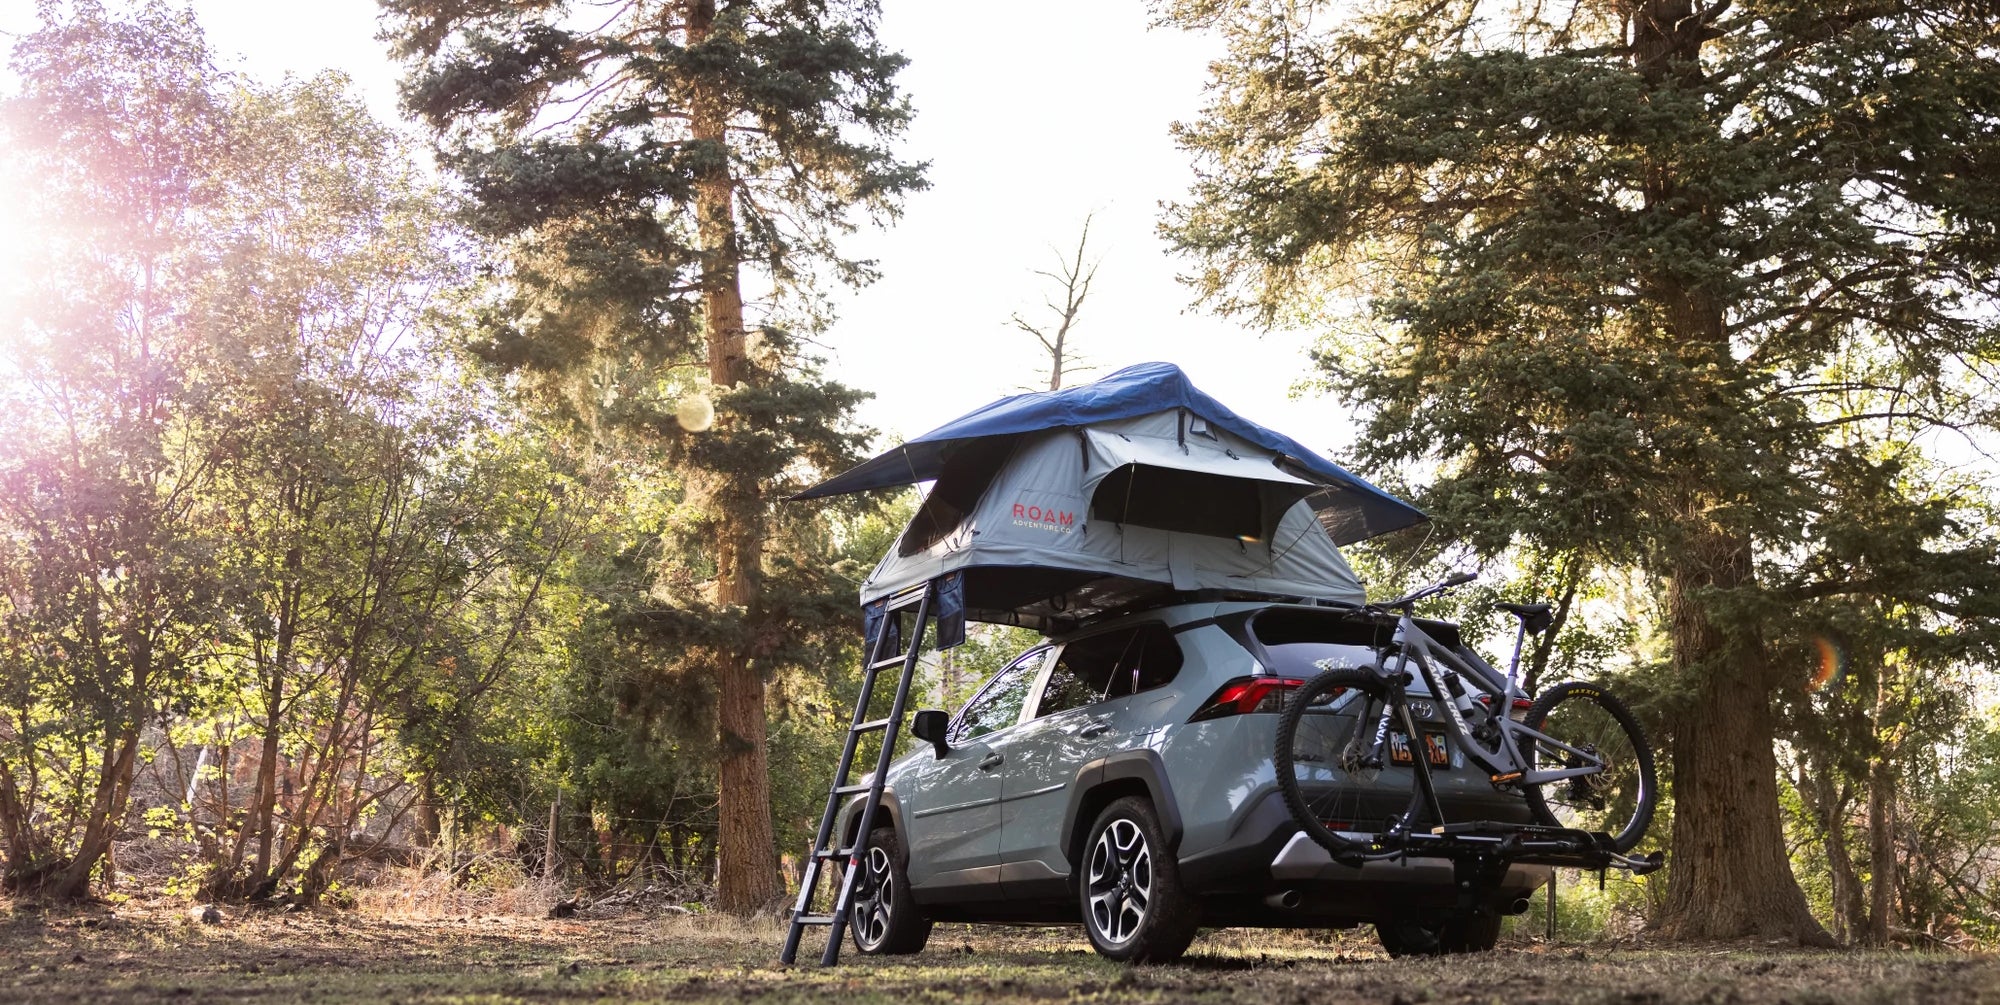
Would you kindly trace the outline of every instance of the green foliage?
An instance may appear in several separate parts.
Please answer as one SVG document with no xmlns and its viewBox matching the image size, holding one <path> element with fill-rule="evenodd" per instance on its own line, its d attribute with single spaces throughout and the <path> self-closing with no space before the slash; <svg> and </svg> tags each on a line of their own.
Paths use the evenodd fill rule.
<svg viewBox="0 0 2000 1005">
<path fill-rule="evenodd" d="M 1762 775 L 1771 728 L 1762 707 L 1793 670 L 1785 652 L 1844 607 L 1903 646 L 1985 649 L 2000 617 L 2000 543 L 1978 512 L 1991 488 L 1969 478 L 1924 478 L 1939 430 L 1979 437 L 1993 428 L 2000 294 L 2000 189 L 2000 68 L 1990 58 L 1996 22 L 1983 5 L 1653 1 L 1516 8 L 1475 0 L 1380 3 L 1340 16 L 1311 4 L 1197 0 L 1173 6 L 1173 17 L 1220 32 L 1229 45 L 1202 115 L 1177 129 L 1198 170 L 1192 198 L 1170 212 L 1167 232 L 1197 263 L 1193 281 L 1207 302 L 1267 323 L 1331 328 L 1314 357 L 1326 385 L 1365 408 L 1361 457 L 1371 470 L 1423 476 L 1419 497 L 1454 545 L 1582 569 L 1642 570 L 1664 593 L 1673 672 L 1653 677 L 1682 755 L 1706 758 L 1707 774 L 1677 779 L 1690 815 L 1729 814 L 1741 794 L 1731 764 Z M 1676 905 L 1704 933 L 1773 927 L 1768 911 L 1729 899 L 1768 881 L 1782 847 L 1760 826 Z M 1748 709 L 1748 726 L 1706 737 L 1727 708 Z"/>
<path fill-rule="evenodd" d="M 24 84 L 3 108 L 8 145 L 38 189 L 25 201 L 36 214 L 61 214 L 33 281 L 37 286 L 1 333 L 12 377 L 0 415 L 0 519 L 7 598 L 0 613 L 0 643 L 8 657 L 5 747 L 0 752 L 0 834 L 7 846 L 4 886 L 80 896 L 103 857 L 128 804 L 144 726 L 189 699 L 205 640 L 200 625 L 227 586 L 215 559 L 227 540 L 186 504 L 213 481 L 212 456 L 184 447 L 174 422 L 216 350 L 186 315 L 178 278 L 202 266 L 190 237 L 206 225 L 215 191 L 207 167 L 222 154 L 227 115 L 199 33 L 188 18 L 155 4 L 129 22 L 111 22 L 95 4 L 83 3 L 74 19 L 25 38 L 11 60 Z"/>
<path fill-rule="evenodd" d="M 1178 132 L 1201 168 L 1193 200 L 1175 211 L 1169 231 L 1198 260 L 1204 297 L 1269 322 L 1323 301 L 1329 282 L 1355 281 L 1380 325 L 1371 339 L 1329 340 L 1317 358 L 1335 386 L 1371 410 L 1360 450 L 1377 466 L 1422 459 L 1442 466 L 1423 501 L 1458 534 L 1489 553 L 1521 540 L 1598 559 L 1663 561 L 1711 523 L 1774 541 L 1796 539 L 1853 453 L 1836 432 L 1896 421 L 1985 421 L 1992 407 L 1967 380 L 2000 346 L 1982 304 L 1992 304 L 1995 247 L 1980 238 L 2000 215 L 1983 178 L 2000 166 L 2000 144 L 1979 123 L 2000 101 L 1992 63 L 1967 56 L 1992 25 L 1947 3 L 1880 13 L 1783 2 L 1758 3 L 1713 29 L 1696 79 L 1665 78 L 1666 66 L 1639 65 L 1611 15 L 1582 7 L 1563 23 L 1489 21 L 1483 4 L 1457 1 L 1426 17 L 1416 4 L 1392 4 L 1331 27 L 1288 5 L 1194 4 L 1190 15 L 1220 24 L 1231 46 L 1210 108 Z M 1900 397 L 1858 409 L 1856 398 L 1877 386 Z M 1691 492 L 1705 500 L 1703 521 L 1682 517 Z"/>
<path fill-rule="evenodd" d="M 1614 941 L 1631 937 L 1643 929 L 1660 896 L 1660 876 L 1632 877 L 1614 873 L 1606 875 L 1602 890 L 1595 873 L 1573 870 L 1556 870 L 1555 940 L 1566 944 Z M 1547 888 L 1531 895 L 1529 911 L 1511 920 L 1511 933 L 1514 938 L 1546 938 L 1549 930 Z"/>
<path fill-rule="evenodd" d="M 820 318 L 814 281 L 822 269 L 855 282 L 871 277 L 866 264 L 840 258 L 833 243 L 860 215 L 886 220 L 903 193 L 921 187 L 919 167 L 896 161 L 886 144 L 902 131 L 910 112 L 892 84 L 904 61 L 874 41 L 872 3 L 725 4 L 699 38 L 687 34 L 702 5 L 640 3 L 588 31 L 544 9 L 495 8 L 396 0 L 387 6 L 397 53 L 411 65 L 405 105 L 436 131 L 446 166 L 464 178 L 475 200 L 469 220 L 510 252 L 504 297 L 486 310 L 477 351 L 533 391 L 541 405 L 595 429 L 637 434 L 671 463 L 758 480 L 769 499 L 800 478 L 845 465 L 861 440 L 841 425 L 857 394 L 820 378 L 802 337 Z M 724 255 L 759 272 L 774 296 L 769 319 L 751 327 L 744 387 L 708 386 L 697 374 L 710 354 L 702 294 L 715 292 L 714 247 L 704 244 L 696 218 L 698 185 L 714 170 L 724 170 L 737 200 Z M 697 392 L 711 400 L 717 417 L 713 427 L 690 429 L 675 420 L 681 402 Z M 721 109 L 720 135 L 692 135 L 696 104 Z"/>
<path fill-rule="evenodd" d="M 1896 860 L 1903 922 L 1909 929 L 1932 933 L 1965 933 L 1986 946 L 2000 939 L 2000 867 L 1992 851 L 2000 842 L 2000 720 L 1990 713 L 1967 719 L 1960 728 L 1930 736 L 1901 774 L 1902 808 Z"/>
<path fill-rule="evenodd" d="M 75 897 L 109 872 L 111 842 L 137 826 L 172 859 L 169 889 L 209 898 L 346 898 L 340 866 L 352 857 L 428 857 L 463 883 L 569 871 L 601 884 L 659 871 L 700 888 L 717 850 L 717 666 L 743 655 L 778 694 L 779 814 L 787 844 L 804 843 L 853 692 L 854 589 L 902 520 L 865 504 L 815 510 L 776 505 L 795 486 L 849 459 L 862 437 L 843 424 L 857 393 L 821 380 L 794 326 L 817 325 L 814 272 L 866 273 L 830 254 L 849 209 L 885 214 L 916 176 L 866 137 L 891 138 L 908 115 L 887 80 L 901 62 L 872 43 L 869 6 L 826 8 L 816 28 L 731 8 L 705 46 L 617 53 L 678 101 L 704 71 L 730 82 L 730 162 L 743 180 L 741 238 L 778 295 L 732 384 L 716 385 L 683 366 L 706 351 L 690 275 L 710 269 L 681 210 L 712 149 L 667 140 L 613 108 L 538 166 L 547 145 L 469 126 L 448 143 L 481 200 L 464 206 L 428 179 L 399 134 L 371 120 L 337 75 L 267 87 L 219 73 L 192 17 L 155 4 L 117 14 L 90 2 L 42 5 L 42 27 L 13 51 L 22 91 L 4 101 L 10 173 L 29 179 L 45 245 L 23 308 L 6 316 L 0 434 L 0 824 L 6 887 Z M 622 209 L 614 244 L 576 176 L 544 204 L 517 185 L 578 157 L 656 156 L 660 189 Z M 750 486 L 761 587 L 748 607 L 717 593 L 727 550 L 719 508 Z M 461 215 L 511 252 L 501 275 L 468 267 L 485 253 Z M 511 374 L 505 396 L 461 364 L 468 345 Z M 544 329 L 540 364 L 508 359 L 517 323 Z M 517 400 L 559 420 L 541 426 Z"/>
<path fill-rule="evenodd" d="M 414 829 L 398 827 L 443 797 L 471 807 L 520 782 L 514 725 L 533 717 L 514 691 L 557 648 L 543 629 L 560 611 L 549 588 L 579 529 L 563 500 L 562 459 L 508 429 L 491 394 L 463 378 L 447 351 L 465 241 L 444 219 L 447 203 L 392 132 L 369 119 L 337 76 L 264 88 L 216 74 L 193 21 L 155 5 L 123 19 L 89 3 L 44 9 L 45 26 L 15 51 L 24 91 L 6 102 L 12 154 L 36 169 L 33 199 L 49 239 L 36 297 L 5 329 L 9 381 L 0 499 L 0 646 L 11 656 L 0 705 L 0 827 L 10 886 L 76 897 L 132 815 L 179 846 L 190 892 L 249 899 L 287 890 L 311 900 L 338 888 L 337 865 Z"/>
<path fill-rule="evenodd" d="M 473 200 L 465 220 L 504 251 L 506 264 L 468 344 L 544 415 L 674 481 L 657 537 L 611 598 L 615 626 L 648 651 L 639 701 L 653 713 L 692 722 L 715 696 L 720 820 L 736 832 L 723 839 L 722 902 L 733 911 L 761 908 L 776 888 L 768 827 L 765 688 L 790 673 L 812 678 L 842 663 L 856 629 L 852 601 L 834 564 L 834 512 L 781 505 L 786 496 L 854 461 L 867 437 L 849 419 L 861 394 L 824 378 L 810 341 L 827 319 L 825 280 L 866 283 L 873 270 L 840 254 L 836 243 L 862 219 L 887 221 L 905 193 L 922 188 L 921 166 L 898 161 L 891 148 L 911 114 L 893 79 L 905 62 L 877 42 L 871 0 L 774 0 L 750 3 L 644 0 L 580 22 L 562 5 L 494 6 L 419 0 L 386 0 L 388 35 L 409 69 L 404 105 L 434 131 L 442 163 L 463 181 Z M 788 757 L 815 746 L 787 723 Z"/>
</svg>

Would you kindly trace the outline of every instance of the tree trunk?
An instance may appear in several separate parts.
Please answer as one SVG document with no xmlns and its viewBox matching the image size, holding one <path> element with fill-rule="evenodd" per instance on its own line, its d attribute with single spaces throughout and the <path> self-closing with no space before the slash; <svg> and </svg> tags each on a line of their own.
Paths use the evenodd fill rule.
<svg viewBox="0 0 2000 1005">
<path fill-rule="evenodd" d="M 55 899 L 80 900 L 88 896 L 90 880 L 99 863 L 106 858 L 125 818 L 139 754 L 141 730 L 150 696 L 152 641 L 144 632 L 135 629 L 126 631 L 124 641 L 131 673 L 118 715 L 108 718 L 116 726 L 105 738 L 105 748 L 84 832 L 70 861 L 44 885 L 43 894 Z"/>
<path fill-rule="evenodd" d="M 1716 522 L 1715 514 L 1727 510 L 1702 489 L 1698 470 L 1680 505 L 1682 537 L 1661 560 L 1670 579 L 1668 606 L 1676 676 L 1694 686 L 1694 695 L 1672 722 L 1674 801 L 1668 891 L 1660 926 L 1669 936 L 1690 939 L 1728 939 L 1752 935 L 1831 947 L 1833 940 L 1813 916 L 1790 868 L 1779 806 L 1771 675 L 1760 638 L 1729 638 L 1715 621 L 1704 592 L 1733 590 L 1753 584 L 1753 542 L 1743 529 Z M 1665 95 L 1702 86 L 1701 47 L 1712 38 L 1711 21 L 1728 7 L 1722 3 L 1697 11 L 1692 0 L 1643 0 L 1632 10 L 1633 67 L 1649 88 Z M 1688 263 L 1663 259 L 1647 278 L 1646 297 L 1657 307 L 1687 367 L 1731 371 L 1737 367 L 1725 322 L 1725 304 Z M 1672 147 L 1652 152 L 1643 196 L 1648 210 L 1692 220 L 1711 214 L 1698 189 L 1686 186 Z"/>
<path fill-rule="evenodd" d="M 427 851 L 435 848 L 442 833 L 442 827 L 437 794 L 435 773 L 427 770 L 421 779 L 413 828 L 413 844 Z"/>
<path fill-rule="evenodd" d="M 1869 905 L 1863 941 L 1872 946 L 1888 945 L 1897 874 L 1893 838 L 1895 782 L 1891 761 L 1890 726 L 1888 722 L 1891 666 L 1878 667 L 1874 723 L 1878 743 L 1869 764 L 1867 812 L 1869 832 L 1870 858 Z"/>
<path fill-rule="evenodd" d="M 0 847 L 5 853 L 0 859 L 0 892 L 14 893 L 36 889 L 46 877 L 62 869 L 67 863 L 60 858 L 34 827 L 28 804 L 14 778 L 4 766 L 0 766 Z"/>
<path fill-rule="evenodd" d="M 776 903 L 784 896 L 775 850 L 767 759 L 765 684 L 749 650 L 750 631 L 744 630 L 738 645 L 720 655 L 718 810 L 719 864 L 718 907 L 727 913 L 748 914 Z M 740 256 L 733 213 L 734 177 L 727 156 L 729 110 L 717 90 L 702 86 L 692 95 L 691 138 L 710 148 L 707 163 L 696 177 L 696 212 L 702 255 L 702 298 L 710 382 L 719 393 L 755 378 L 746 358 L 747 344 L 739 276 Z M 706 493 L 716 521 L 717 605 L 746 619 L 759 597 L 764 536 L 762 488 L 745 473 L 714 472 Z M 715 0 L 688 0 L 683 16 L 690 48 L 707 39 L 715 18 Z M 727 434 L 726 417 L 717 417 L 721 433 Z"/>
<path fill-rule="evenodd" d="M 344 835 L 329 840 L 314 857 L 300 877 L 298 885 L 298 895 L 300 902 L 308 906 L 317 906 L 334 878 L 335 868 L 343 858 L 346 841 Z"/>
<path fill-rule="evenodd" d="M 718 836 L 716 830 L 705 828 L 696 832 L 700 852 L 699 859 L 699 875 L 702 882 L 716 882 L 718 877 Z"/>
<path fill-rule="evenodd" d="M 1854 942 L 1865 925 L 1862 886 L 1855 870 L 1847 836 L 1847 814 L 1852 801 L 1852 792 L 1844 782 L 1836 782 L 1833 766 L 1810 760 L 1799 772 L 1798 789 L 1823 831 L 1825 852 L 1828 862 L 1833 918 L 1833 936 L 1843 942 Z"/>
<path fill-rule="evenodd" d="M 45 895 L 57 900 L 81 900 L 88 896 L 90 880 L 97 866 L 107 855 L 125 816 L 139 745 L 139 728 L 135 721 L 124 725 L 121 736 L 106 738 L 115 746 L 107 746 L 104 761 L 100 768 L 96 794 L 88 814 L 86 827 L 74 857 L 42 888 Z"/>
<path fill-rule="evenodd" d="M 544 845 L 542 879 L 546 882 L 553 881 L 556 876 L 558 843 L 557 839 L 561 790 L 557 789 L 550 806 L 547 829 Z"/>
<path fill-rule="evenodd" d="M 1869 904 L 1863 940 L 1866 945 L 1883 946 L 1889 942 L 1896 878 L 1893 836 L 1893 818 L 1894 784 L 1885 759 L 1879 759 L 1871 768 L 1868 809 L 1870 855 Z"/>
<path fill-rule="evenodd" d="M 1750 543 L 1745 539 L 1711 535 L 1684 550 L 1669 589 L 1668 604 L 1676 669 L 1682 679 L 1696 681 L 1696 695 L 1673 722 L 1674 806 L 1668 889 L 1661 928 L 1670 937 L 1688 939 L 1781 938 L 1804 945 L 1832 946 L 1833 940 L 1813 916 L 1791 870 L 1780 818 L 1769 673 L 1758 639 L 1730 639 L 1720 631 L 1700 594 L 1707 588 L 1731 588 L 1749 583 Z"/>
<path fill-rule="evenodd" d="M 256 854 L 245 895 L 256 897 L 268 896 L 274 884 L 271 870 L 276 829 L 277 779 L 281 756 L 280 741 L 284 709 L 284 683 L 293 670 L 298 616 L 303 589 L 297 577 L 303 561 L 302 549 L 295 545 L 287 549 L 284 562 L 286 575 L 280 601 L 278 628 L 263 695 L 264 719 L 254 807 L 249 818 L 249 826 L 255 828 Z M 302 526 L 306 523 L 299 504 L 299 487 L 295 481 L 286 487 L 286 505 Z"/>
<path fill-rule="evenodd" d="M 261 886 L 270 875 L 277 803 L 277 778 L 280 761 L 280 725 L 283 667 L 281 663 L 273 667 L 265 691 L 265 721 L 262 726 L 254 801 L 245 826 L 252 828 L 256 851 L 248 879 L 250 886 Z M 253 896 L 259 894 L 246 887 L 243 894 Z"/>
<path fill-rule="evenodd" d="M 1054 391 L 1061 389 L 1063 373 L 1063 356 L 1068 325 L 1066 321 L 1058 330 L 1055 337 L 1053 346 L 1050 350 L 1052 360 L 1049 390 Z"/>
</svg>

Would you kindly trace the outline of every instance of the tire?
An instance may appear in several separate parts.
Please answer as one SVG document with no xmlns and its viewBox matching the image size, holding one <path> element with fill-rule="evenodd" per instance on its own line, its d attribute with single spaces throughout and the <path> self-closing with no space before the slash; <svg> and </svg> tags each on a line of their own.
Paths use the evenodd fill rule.
<svg viewBox="0 0 2000 1005">
<path fill-rule="evenodd" d="M 1182 957 L 1195 936 L 1199 921 L 1198 906 L 1182 887 L 1174 854 L 1168 847 L 1150 802 L 1140 796 L 1126 796 L 1113 801 L 1100 813 L 1087 835 L 1077 884 L 1084 927 L 1094 949 L 1104 957 L 1121 962 L 1166 963 Z"/>
<path fill-rule="evenodd" d="M 1373 727 L 1390 695 L 1389 686 L 1370 670 L 1343 668 L 1322 672 L 1287 697 L 1276 731 L 1273 767 L 1285 804 L 1302 832 L 1335 856 L 1364 850 L 1366 844 L 1340 836 L 1335 827 L 1361 829 L 1360 809 L 1346 801 L 1358 799 L 1360 787 L 1352 782 L 1370 782 L 1383 765 L 1362 761 L 1373 741 Z"/>
<path fill-rule="evenodd" d="M 864 857 L 864 872 L 858 878 L 850 902 L 849 929 L 855 949 L 866 955 L 904 955 L 917 953 L 924 948 L 934 923 L 922 914 L 911 893 L 899 837 L 894 828 L 873 829 Z"/>
<path fill-rule="evenodd" d="M 1544 692 L 1530 707 L 1523 721 L 1528 728 L 1604 759 L 1607 768 L 1601 773 L 1524 787 L 1529 809 L 1540 823 L 1607 835 L 1612 848 L 1622 853 L 1631 850 L 1645 835 L 1655 810 L 1658 794 L 1653 753 L 1641 727 L 1623 703 L 1599 685 L 1568 680 Z M 1523 751 L 1531 772 L 1580 764 L 1576 755 L 1538 742 Z"/>
<path fill-rule="evenodd" d="M 1436 956 L 1491 951 L 1497 943 L 1503 918 L 1497 912 L 1481 911 L 1470 915 L 1439 913 L 1401 915 L 1376 922 L 1378 938 L 1391 957 Z"/>
</svg>

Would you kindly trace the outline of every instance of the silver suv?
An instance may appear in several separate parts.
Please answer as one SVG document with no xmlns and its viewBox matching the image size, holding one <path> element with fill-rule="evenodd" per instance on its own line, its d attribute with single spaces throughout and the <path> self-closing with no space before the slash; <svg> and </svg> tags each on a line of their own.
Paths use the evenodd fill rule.
<svg viewBox="0 0 2000 1005">
<path fill-rule="evenodd" d="M 954 717 L 933 709 L 917 713 L 911 731 L 927 744 L 890 766 L 864 873 L 857 881 L 849 928 L 863 953 L 909 953 L 922 949 L 934 921 L 1082 923 L 1096 951 L 1116 960 L 1165 961 L 1183 954 L 1199 926 L 1336 927 L 1374 923 L 1385 947 L 1396 955 L 1483 950 L 1494 945 L 1502 915 L 1526 910 L 1528 895 L 1549 879 L 1546 866 L 1511 865 L 1470 911 L 1448 860 L 1415 858 L 1342 865 L 1297 828 L 1275 783 L 1272 754 L 1279 711 L 1287 693 L 1329 666 L 1375 666 L 1395 624 L 1363 611 L 1265 602 L 1206 602 L 1164 607 L 1110 620 L 1028 650 L 992 677 Z M 1444 742 L 1436 698 L 1424 693 L 1411 701 L 1442 807 L 1451 818 L 1528 824 L 1531 814 L 1519 791 L 1500 789 Z M 1350 774 L 1342 802 L 1370 821 L 1390 819 L 1410 803 L 1412 745 L 1403 740 L 1379 773 Z M 853 844 L 862 806 L 859 797 L 842 812 L 844 843 Z M 1423 621 L 1425 631 L 1448 646 L 1459 646 L 1454 626 Z"/>
</svg>

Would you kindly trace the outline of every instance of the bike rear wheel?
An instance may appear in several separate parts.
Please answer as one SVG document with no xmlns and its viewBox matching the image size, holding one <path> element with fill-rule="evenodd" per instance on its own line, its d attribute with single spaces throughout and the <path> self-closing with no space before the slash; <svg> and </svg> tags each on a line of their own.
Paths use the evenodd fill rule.
<svg viewBox="0 0 2000 1005">
<path fill-rule="evenodd" d="M 1653 816 L 1658 795 L 1653 754 L 1640 725 L 1621 701 L 1597 684 L 1569 680 L 1548 689 L 1530 706 L 1522 724 L 1605 764 L 1601 772 L 1524 787 L 1530 810 L 1543 824 L 1608 835 L 1611 847 L 1620 852 L 1630 851 L 1643 838 Z M 1524 739 L 1522 752 L 1531 772 L 1577 767 L 1588 763 L 1586 757 L 1543 740 Z"/>
<path fill-rule="evenodd" d="M 1373 832 L 1380 823 L 1369 799 L 1372 783 L 1382 770 L 1387 751 L 1375 749 L 1375 729 L 1391 692 L 1377 675 L 1364 669 L 1342 668 L 1321 673 L 1290 694 L 1278 722 L 1274 756 L 1277 783 L 1287 807 L 1304 834 L 1335 855 L 1363 850 L 1371 843 L 1341 834 Z"/>
</svg>

